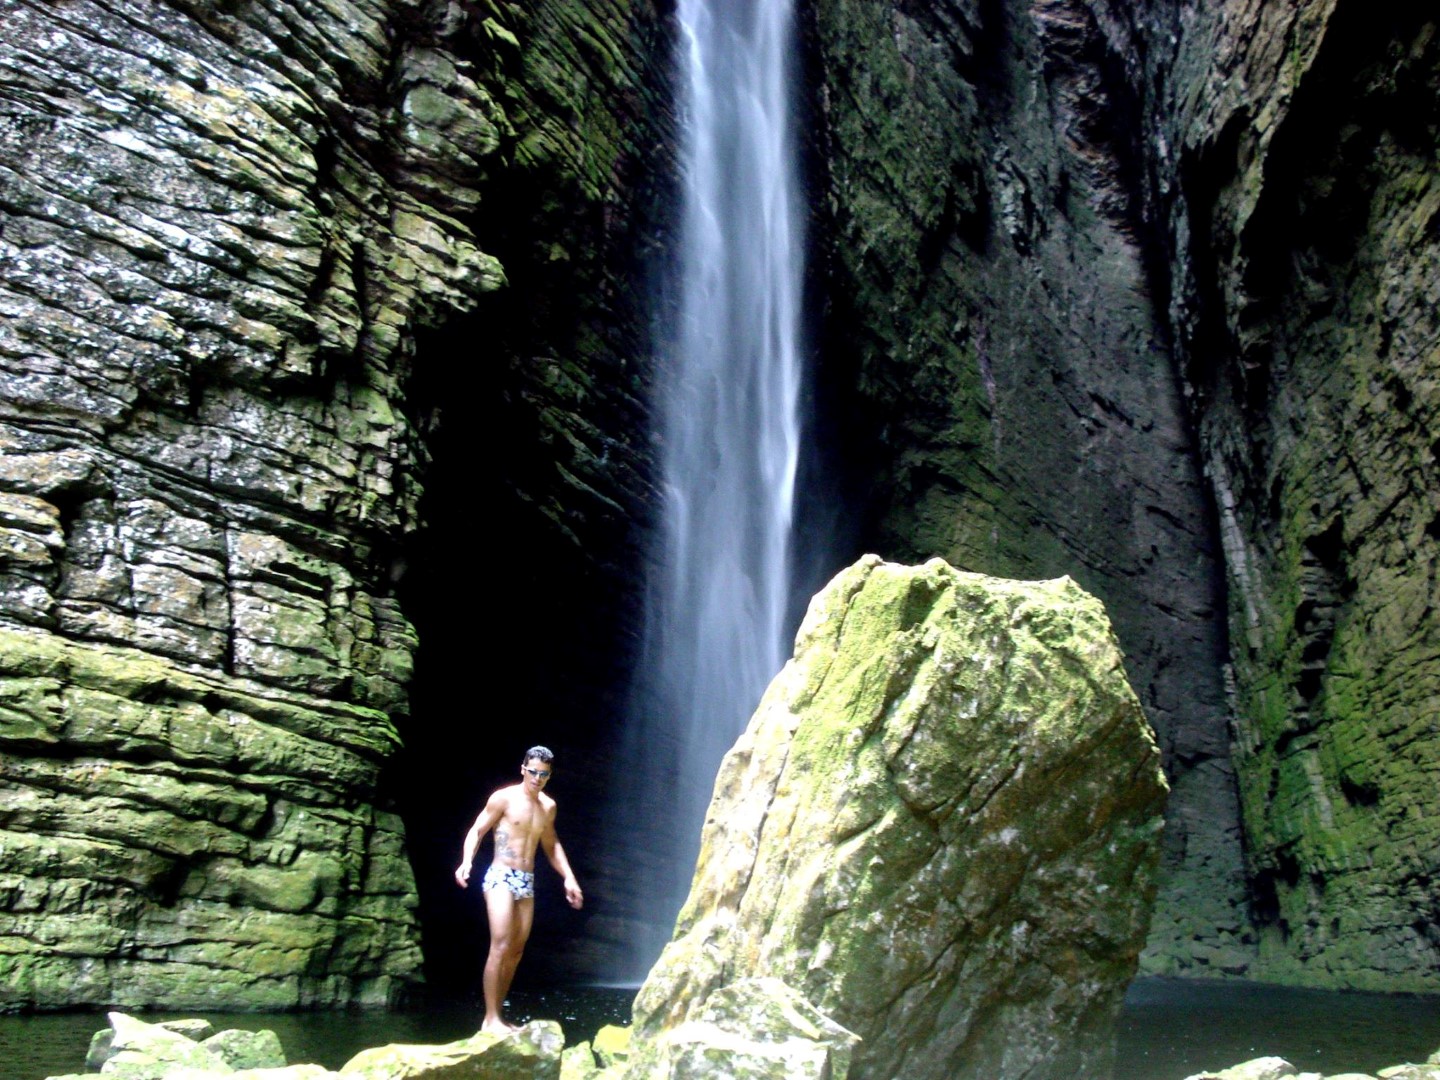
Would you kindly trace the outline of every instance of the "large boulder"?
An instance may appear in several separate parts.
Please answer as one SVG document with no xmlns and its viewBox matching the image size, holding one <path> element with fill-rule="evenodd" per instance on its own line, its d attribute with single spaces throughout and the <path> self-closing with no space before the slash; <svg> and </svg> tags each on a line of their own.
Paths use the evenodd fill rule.
<svg viewBox="0 0 1440 1080">
<path fill-rule="evenodd" d="M 746 976 L 778 977 L 861 1039 L 851 1073 L 863 1079 L 1102 1075 L 1111 1058 L 1114 1020 L 1146 933 L 1154 890 L 1165 785 L 1153 736 L 1123 672 L 1121 655 L 1101 604 L 1068 579 L 1026 583 L 965 574 L 936 559 L 914 569 L 867 557 L 840 574 L 813 602 L 798 636 L 795 657 L 773 683 L 719 772 L 692 890 L 671 942 L 636 999 L 635 1026 L 640 1041 L 655 1039 L 700 1015 L 712 995 Z"/>
</svg>

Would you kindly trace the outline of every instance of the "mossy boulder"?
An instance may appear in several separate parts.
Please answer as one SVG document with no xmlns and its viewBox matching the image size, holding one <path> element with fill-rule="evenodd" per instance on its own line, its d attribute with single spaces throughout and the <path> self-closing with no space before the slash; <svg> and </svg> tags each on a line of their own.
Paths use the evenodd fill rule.
<svg viewBox="0 0 1440 1080">
<path fill-rule="evenodd" d="M 394 1044 L 363 1051 L 342 1066 L 340 1074 L 348 1080 L 522 1080 L 559 1080 L 564 1037 L 559 1025 L 553 1021 L 534 1021 L 505 1037 L 480 1032 L 466 1039 L 439 1045 L 416 1045 Z"/>
<path fill-rule="evenodd" d="M 237 1071 L 284 1068 L 288 1064 L 278 1036 L 271 1030 L 250 1031 L 239 1029 L 227 1029 L 205 1039 L 199 1045 Z"/>
<path fill-rule="evenodd" d="M 700 1017 L 714 995 L 748 976 L 777 977 L 862 1040 L 851 1075 L 864 1078 L 1100 1076 L 1109 1066 L 1116 1015 L 1148 928 L 1166 789 L 1153 736 L 1123 672 L 1122 658 L 1101 604 L 1068 579 L 1025 583 L 961 573 L 939 560 L 908 568 L 868 556 L 836 577 L 811 603 L 792 660 L 770 686 L 747 730 L 723 762 L 707 819 L 695 879 L 675 935 L 635 1001 L 635 1030 L 640 1041 L 653 1041 Z"/>
</svg>

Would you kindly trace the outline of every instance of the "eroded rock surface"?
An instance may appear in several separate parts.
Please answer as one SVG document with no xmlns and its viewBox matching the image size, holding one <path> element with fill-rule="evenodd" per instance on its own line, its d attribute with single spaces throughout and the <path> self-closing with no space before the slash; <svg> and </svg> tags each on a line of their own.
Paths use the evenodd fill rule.
<svg viewBox="0 0 1440 1080">
<path fill-rule="evenodd" d="M 1101 605 L 1068 579 L 1023 584 L 958 572 L 938 560 L 914 569 L 868 557 L 838 576 L 813 602 L 798 637 L 795 658 L 773 682 L 746 732 L 723 762 L 706 825 L 695 882 L 673 939 L 636 1000 L 636 1036 L 650 1040 L 696 1016 L 711 995 L 745 976 L 775 976 L 864 1041 L 855 1049 L 853 1077 L 1102 1076 L 1112 1052 L 1113 1021 L 1145 937 L 1154 896 L 1164 787 L 1156 743 L 1124 674 L 1119 651 Z"/>
<path fill-rule="evenodd" d="M 110 1002 L 237 1007 L 387 1001 L 419 974 L 414 888 L 399 825 L 377 782 L 397 746 L 394 718 L 404 714 L 416 637 L 395 599 L 391 571 L 400 535 L 414 524 L 422 450 L 404 399 L 416 329 L 471 306 L 504 278 L 467 223 L 486 162 L 507 124 L 479 77 L 504 27 L 447 3 L 232 4 L 7 2 L 0 57 L 0 439 L 0 891 L 0 1002 L 8 1006 Z"/>
</svg>

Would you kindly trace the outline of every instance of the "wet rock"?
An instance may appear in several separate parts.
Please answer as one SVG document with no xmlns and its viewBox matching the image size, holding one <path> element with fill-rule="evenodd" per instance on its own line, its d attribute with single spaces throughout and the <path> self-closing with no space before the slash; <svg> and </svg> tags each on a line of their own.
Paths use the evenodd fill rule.
<svg viewBox="0 0 1440 1080">
<path fill-rule="evenodd" d="M 626 1062 L 630 1053 L 633 1029 L 629 1026 L 607 1025 L 598 1030 L 591 1044 L 595 1057 L 601 1066 L 606 1067 Z"/>
<path fill-rule="evenodd" d="M 238 1029 L 227 1029 L 202 1040 L 200 1046 L 236 1071 L 284 1068 L 288 1064 L 278 1036 L 271 1030 L 250 1031 Z"/>
<path fill-rule="evenodd" d="M 1262 1057 L 1216 1072 L 1195 1074 L 1186 1080 L 1286 1080 L 1297 1076 L 1295 1067 L 1281 1057 Z"/>
<path fill-rule="evenodd" d="M 103 1075 L 116 1077 L 120 1080 L 160 1080 L 182 1069 L 215 1074 L 233 1072 L 232 1068 L 219 1056 L 187 1036 L 160 1026 L 146 1023 L 118 1012 L 111 1012 L 109 1018 L 113 1034 L 112 1051 L 100 1070 Z"/>
<path fill-rule="evenodd" d="M 1386 1068 L 1379 1071 L 1376 1075 L 1382 1080 L 1440 1080 L 1440 1062 L 1432 1061 L 1426 1064 L 1405 1064 Z"/>
<path fill-rule="evenodd" d="M 501 1037 L 481 1032 L 467 1039 L 440 1045 L 413 1045 L 395 1044 L 363 1051 L 348 1061 L 340 1070 L 340 1075 L 348 1080 L 466 1080 L 559 1080 L 564 1037 L 558 1024 L 552 1021 L 533 1021 L 508 1036 Z"/>
<path fill-rule="evenodd" d="M 799 994 L 776 978 L 739 979 L 711 995 L 693 1018 L 633 1046 L 627 1063 L 616 1074 L 629 1080 L 659 1077 L 692 1077 L 698 1080 L 845 1080 L 857 1037 L 819 1012 Z"/>
<path fill-rule="evenodd" d="M 1152 734 L 1128 684 L 1108 620 L 1098 602 L 1067 580 L 1021 584 L 962 573 L 937 560 L 911 569 L 867 557 L 841 574 L 811 603 L 792 660 L 772 684 L 744 735 L 724 760 L 707 820 L 695 881 L 672 940 L 636 999 L 634 1032 L 642 1044 L 697 1018 L 712 995 L 746 976 L 778 977 L 863 1041 L 855 1051 L 853 1075 L 866 1078 L 1096 1075 L 1108 1068 L 1116 1013 L 1143 943 L 1153 895 L 1165 787 Z"/>
</svg>

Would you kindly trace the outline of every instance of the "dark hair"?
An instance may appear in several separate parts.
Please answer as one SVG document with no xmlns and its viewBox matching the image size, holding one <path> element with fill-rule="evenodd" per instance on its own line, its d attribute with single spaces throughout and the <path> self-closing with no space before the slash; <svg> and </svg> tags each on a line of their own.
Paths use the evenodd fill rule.
<svg viewBox="0 0 1440 1080">
<path fill-rule="evenodd" d="M 532 747 L 527 751 L 522 759 L 522 764 L 532 759 L 537 759 L 547 764 L 553 762 L 554 756 L 553 751 L 542 745 L 537 745 Z"/>
</svg>

